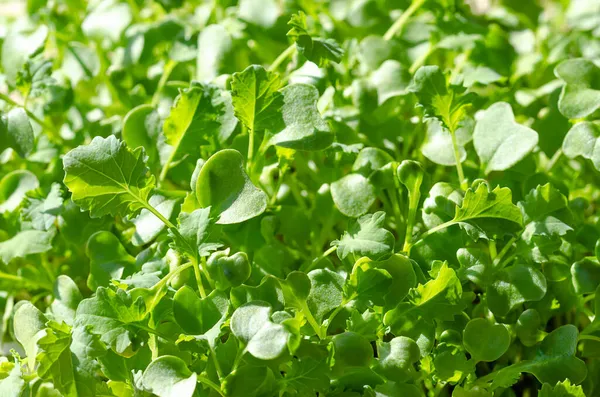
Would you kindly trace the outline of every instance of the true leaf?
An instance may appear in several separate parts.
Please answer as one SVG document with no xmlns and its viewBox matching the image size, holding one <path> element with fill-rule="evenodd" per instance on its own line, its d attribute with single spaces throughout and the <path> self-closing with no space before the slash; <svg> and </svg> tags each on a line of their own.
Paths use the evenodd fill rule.
<svg viewBox="0 0 600 397">
<path fill-rule="evenodd" d="M 461 207 L 457 207 L 455 215 L 451 222 L 460 224 L 472 236 L 479 238 L 485 237 L 492 238 L 520 230 L 522 223 L 522 216 L 518 207 L 512 203 L 512 194 L 509 188 L 505 188 L 497 187 L 492 190 L 485 184 L 480 184 L 475 190 L 472 188 L 467 191 L 463 199 Z"/>
<path fill-rule="evenodd" d="M 92 216 L 101 216 L 106 214 L 121 215 L 134 214 L 146 205 L 149 194 L 154 185 L 154 177 L 148 175 L 148 170 L 144 162 L 144 150 L 139 147 L 132 151 L 122 142 L 112 135 L 107 138 L 95 137 L 89 145 L 80 146 L 72 150 L 63 157 L 63 165 L 65 172 L 64 182 L 71 192 L 73 201 L 85 210 L 89 210 Z"/>
<path fill-rule="evenodd" d="M 231 83 L 232 89 L 232 99 L 235 116 L 251 131 L 260 130 L 266 128 L 269 124 L 269 119 L 273 117 L 276 113 L 276 108 L 281 99 L 281 95 L 278 90 L 281 84 L 279 77 L 276 73 L 265 70 L 263 67 L 256 65 L 251 65 L 241 72 L 233 74 Z"/>
<path fill-rule="evenodd" d="M 348 231 L 344 232 L 341 238 L 331 243 L 337 246 L 337 253 L 339 258 L 343 260 L 349 255 L 353 254 L 356 259 L 362 256 L 366 256 L 374 260 L 379 260 L 384 259 L 392 253 L 394 246 L 395 239 L 392 233 L 384 228 L 385 212 L 378 212 L 374 214 L 367 214 L 353 221 L 349 227 Z"/>
<path fill-rule="evenodd" d="M 137 347 L 133 345 L 138 333 L 143 332 L 147 329 L 147 319 L 143 299 L 139 298 L 133 301 L 126 292 L 118 288 L 117 292 L 100 286 L 93 297 L 85 299 L 78 305 L 75 317 L 74 326 L 88 327 L 93 334 L 100 336 L 100 340 L 106 344 L 117 353 L 124 356 L 130 356 Z"/>
</svg>

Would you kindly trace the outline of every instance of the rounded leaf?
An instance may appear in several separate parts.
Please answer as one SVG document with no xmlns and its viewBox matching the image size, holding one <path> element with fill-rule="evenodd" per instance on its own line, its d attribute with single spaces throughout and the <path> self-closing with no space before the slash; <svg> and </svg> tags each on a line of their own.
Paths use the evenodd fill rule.
<svg viewBox="0 0 600 397">
<path fill-rule="evenodd" d="M 226 252 L 221 251 L 212 254 L 207 261 L 206 269 L 215 283 L 216 288 L 223 291 L 231 287 L 236 287 L 242 284 L 250 277 L 251 267 L 247 255 L 243 252 L 239 252 L 232 255 L 228 256 Z"/>
<path fill-rule="evenodd" d="M 263 213 L 267 206 L 267 196 L 264 192 L 253 185 L 244 169 L 242 156 L 238 151 L 231 149 L 224 149 L 211 156 L 201 168 L 196 184 L 195 191 L 198 202 L 202 207 L 211 207 L 211 211 L 219 216 L 217 223 L 222 224 L 228 224 L 239 223 L 257 216 Z"/>
<path fill-rule="evenodd" d="M 371 182 L 367 178 L 360 174 L 350 174 L 331 184 L 331 192 L 334 203 L 341 213 L 347 216 L 356 218 L 366 213 L 369 209 L 376 199 L 375 188 Z"/>
<path fill-rule="evenodd" d="M 39 185 L 37 177 L 31 172 L 24 170 L 16 170 L 5 175 L 0 181 L 0 213 L 15 210 L 20 205 L 24 198 L 26 193 L 31 190 L 36 189 Z"/>
<path fill-rule="evenodd" d="M 487 362 L 494 361 L 501 357 L 508 349 L 510 345 L 510 336 L 508 331 L 504 325 L 500 324 L 494 324 L 483 318 L 478 318 L 470 320 L 464 331 L 463 338 L 463 342 L 466 349 L 476 361 L 483 361 Z"/>
<path fill-rule="evenodd" d="M 162 356 L 151 362 L 143 373 L 142 379 L 142 383 L 145 388 L 159 397 L 192 397 L 196 388 L 197 378 L 197 374 L 189 370 L 185 362 L 180 358 L 173 356 Z"/>
<path fill-rule="evenodd" d="M 336 335 L 332 338 L 332 345 L 334 353 L 335 367 L 340 368 L 358 366 L 368 366 L 373 358 L 373 350 L 369 341 L 363 336 L 354 332 L 344 332 L 344 333 Z"/>
</svg>

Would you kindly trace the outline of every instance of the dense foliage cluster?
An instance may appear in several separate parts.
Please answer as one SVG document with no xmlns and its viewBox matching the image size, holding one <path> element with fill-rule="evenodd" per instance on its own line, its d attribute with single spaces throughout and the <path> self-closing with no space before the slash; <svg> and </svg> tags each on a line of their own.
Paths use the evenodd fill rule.
<svg viewBox="0 0 600 397">
<path fill-rule="evenodd" d="M 597 210 L 600 198 L 600 7 L 598 0 L 185 0 L 26 0 L 22 12 L 0 15 L 0 341 L 0 396 L 99 397 L 274 397 L 483 397 L 500 396 L 583 397 L 600 395 L 600 228 Z"/>
</svg>

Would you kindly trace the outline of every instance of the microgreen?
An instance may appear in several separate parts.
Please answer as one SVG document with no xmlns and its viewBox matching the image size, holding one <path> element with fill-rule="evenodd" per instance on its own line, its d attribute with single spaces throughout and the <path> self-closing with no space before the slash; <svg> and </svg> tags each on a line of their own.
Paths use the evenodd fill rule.
<svg viewBox="0 0 600 397">
<path fill-rule="evenodd" d="M 600 7 L 597 0 L 234 0 L 218 1 L 184 0 L 0 1 L 0 397 L 508 397 L 512 396 L 579 397 L 600 395 L 600 201 Z"/>
</svg>

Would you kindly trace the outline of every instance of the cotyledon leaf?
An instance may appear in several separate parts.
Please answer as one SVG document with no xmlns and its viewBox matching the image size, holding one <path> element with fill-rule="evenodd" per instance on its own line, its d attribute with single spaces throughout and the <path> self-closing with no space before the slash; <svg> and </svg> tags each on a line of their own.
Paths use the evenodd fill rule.
<svg viewBox="0 0 600 397">
<path fill-rule="evenodd" d="M 211 212 L 218 216 L 217 223 L 222 224 L 239 223 L 257 216 L 264 212 L 267 206 L 267 195 L 253 184 L 243 168 L 243 156 L 237 151 L 232 149 L 224 149 L 211 156 L 202 167 L 198 176 L 195 192 L 199 204 L 203 207 L 211 207 Z"/>
<path fill-rule="evenodd" d="M 473 142 L 477 153 L 487 173 L 505 170 L 511 167 L 521 160 L 534 149 L 538 141 L 538 134 L 532 129 L 516 123 L 510 103 L 498 102 L 488 108 L 481 119 L 477 121 L 473 135 Z"/>
</svg>

